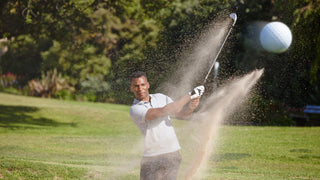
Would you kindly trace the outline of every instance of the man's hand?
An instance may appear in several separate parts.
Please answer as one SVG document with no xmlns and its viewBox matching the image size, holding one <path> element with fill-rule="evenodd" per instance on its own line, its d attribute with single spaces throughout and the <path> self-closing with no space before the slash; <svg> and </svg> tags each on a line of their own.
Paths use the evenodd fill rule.
<svg viewBox="0 0 320 180">
<path fill-rule="evenodd" d="M 193 91 L 189 92 L 189 94 L 191 97 L 191 99 L 194 99 L 200 97 L 204 92 L 205 88 L 202 84 L 201 86 L 198 86 L 193 89 Z"/>
</svg>

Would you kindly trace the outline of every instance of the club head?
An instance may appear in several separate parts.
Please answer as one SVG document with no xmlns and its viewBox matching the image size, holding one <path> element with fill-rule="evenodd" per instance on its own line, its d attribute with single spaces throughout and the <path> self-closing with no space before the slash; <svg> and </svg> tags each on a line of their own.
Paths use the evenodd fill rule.
<svg viewBox="0 0 320 180">
<path fill-rule="evenodd" d="M 214 70 L 217 71 L 218 71 L 219 67 L 219 65 L 220 65 L 218 61 L 216 61 L 214 65 Z"/>
<path fill-rule="evenodd" d="M 215 79 L 217 77 L 219 69 L 219 62 L 215 62 L 214 67 L 213 75 L 213 79 Z"/>
<path fill-rule="evenodd" d="M 237 18 L 237 17 L 236 13 L 232 13 L 231 12 L 230 17 L 234 20 L 232 26 L 234 26 L 236 22 Z"/>
</svg>

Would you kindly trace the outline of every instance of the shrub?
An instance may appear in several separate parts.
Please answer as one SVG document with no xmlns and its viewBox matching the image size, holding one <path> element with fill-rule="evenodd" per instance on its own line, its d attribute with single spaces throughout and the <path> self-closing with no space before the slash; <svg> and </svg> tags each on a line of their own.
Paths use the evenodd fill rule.
<svg viewBox="0 0 320 180">
<path fill-rule="evenodd" d="M 49 98 L 52 97 L 56 97 L 64 99 L 69 99 L 71 95 L 75 90 L 74 86 L 73 88 L 70 84 L 65 77 L 64 79 L 61 74 L 57 72 L 56 68 L 55 70 L 50 70 L 46 72 L 46 74 L 42 72 L 41 79 L 34 79 L 28 82 L 29 94 L 29 95 Z"/>
<path fill-rule="evenodd" d="M 93 76 L 87 76 L 86 80 L 82 81 L 81 84 L 80 95 L 79 93 L 78 98 L 85 101 L 102 102 L 106 101 L 108 92 L 110 91 L 110 85 L 103 79 L 103 75 L 97 75 Z"/>
<path fill-rule="evenodd" d="M 4 74 L 0 76 L 0 88 L 5 88 L 12 87 L 18 84 L 17 77 L 17 76 L 11 73 L 6 73 L 8 74 Z"/>
<path fill-rule="evenodd" d="M 258 95 L 257 95 L 250 99 L 249 103 L 248 103 L 251 108 L 249 109 L 250 115 L 249 119 L 253 125 L 261 125 L 282 126 L 292 126 L 294 125 L 294 121 L 290 118 L 290 114 L 293 113 L 297 113 L 301 111 L 302 110 L 298 108 L 294 108 L 287 106 L 283 103 L 271 100 L 268 100 Z"/>
</svg>

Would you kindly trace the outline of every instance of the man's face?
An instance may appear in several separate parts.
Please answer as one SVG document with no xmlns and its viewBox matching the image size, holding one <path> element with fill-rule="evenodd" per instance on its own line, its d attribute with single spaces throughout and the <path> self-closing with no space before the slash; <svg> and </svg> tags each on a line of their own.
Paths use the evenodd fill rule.
<svg viewBox="0 0 320 180">
<path fill-rule="evenodd" d="M 149 92 L 148 90 L 150 86 L 146 78 L 147 77 L 142 76 L 138 78 L 134 78 L 131 82 L 130 90 L 134 93 L 136 99 L 142 101 L 148 101 L 149 99 Z"/>
</svg>

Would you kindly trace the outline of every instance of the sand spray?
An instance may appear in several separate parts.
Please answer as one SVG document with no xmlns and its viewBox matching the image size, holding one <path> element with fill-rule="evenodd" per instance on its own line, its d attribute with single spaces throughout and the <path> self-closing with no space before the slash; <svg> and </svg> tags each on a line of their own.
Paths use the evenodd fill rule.
<svg viewBox="0 0 320 180">
<path fill-rule="evenodd" d="M 224 18 L 220 18 L 212 22 L 204 27 L 202 31 L 197 33 L 196 40 L 192 40 L 186 41 L 186 47 L 180 52 L 175 52 L 180 55 L 180 59 L 175 66 L 174 71 L 171 76 L 166 82 L 161 84 L 158 88 L 163 93 L 173 98 L 177 98 L 182 96 L 186 92 L 190 91 L 194 87 L 197 82 L 203 82 L 204 78 L 208 71 L 211 65 L 213 60 L 217 54 L 220 47 L 229 29 L 232 22 L 231 18 L 228 17 Z"/>
<path fill-rule="evenodd" d="M 243 76 L 236 77 L 227 81 L 211 94 L 201 99 L 201 107 L 197 113 L 195 113 L 193 117 L 187 125 L 181 128 L 175 128 L 177 132 L 182 149 L 181 151 L 183 160 L 179 174 L 179 179 L 201 179 L 205 174 L 206 166 L 212 152 L 215 149 L 221 125 L 226 119 L 236 111 L 242 110 L 243 105 L 250 96 L 255 85 L 262 75 L 264 70 L 255 70 Z M 200 85 L 195 82 L 202 82 L 204 76 L 207 72 L 223 41 L 232 22 L 232 19 L 223 16 L 219 17 L 200 32 L 198 39 L 194 44 L 194 46 L 181 53 L 181 60 L 171 78 L 166 83 L 162 84 L 165 88 L 160 88 L 168 90 L 165 93 L 174 98 L 180 97 L 186 92 L 190 91 L 195 85 Z"/>
<path fill-rule="evenodd" d="M 204 177 L 208 160 L 215 149 L 220 128 L 222 123 L 244 103 L 249 97 L 256 83 L 262 75 L 264 70 L 255 70 L 243 76 L 234 78 L 226 82 L 211 94 L 201 99 L 201 107 L 193 116 L 191 120 L 185 125 L 179 128 L 175 127 L 182 149 L 181 151 L 183 160 L 179 174 L 178 179 L 200 179 Z M 160 92 L 168 95 L 174 99 L 180 97 L 193 88 L 197 82 L 202 82 L 201 78 L 206 74 L 211 63 L 217 53 L 220 46 L 232 22 L 231 18 L 220 18 L 211 24 L 200 33 L 198 39 L 191 48 L 186 51 L 181 52 L 181 59 L 177 65 L 175 71 L 166 83 L 161 84 L 158 89 Z M 140 166 L 140 157 L 136 157 L 132 159 L 132 163 L 128 163 L 128 159 L 116 167 L 122 170 L 117 173 L 113 174 L 111 179 L 121 177 L 126 172 L 136 169 Z M 143 148 L 140 139 L 137 147 L 132 150 L 141 152 Z"/>
<path fill-rule="evenodd" d="M 234 112 L 239 109 L 244 102 L 249 98 L 254 86 L 262 75 L 264 70 L 256 70 L 242 77 L 236 78 L 224 86 L 220 88 L 205 100 L 202 100 L 204 104 L 197 114 L 195 114 L 194 117 L 187 126 L 182 129 L 189 137 L 186 146 L 193 149 L 192 157 L 186 158 L 186 164 L 188 164 L 182 171 L 181 179 L 199 179 L 204 175 L 209 158 L 217 144 L 217 139 L 219 134 L 219 130 L 223 121 L 227 119 Z"/>
</svg>

